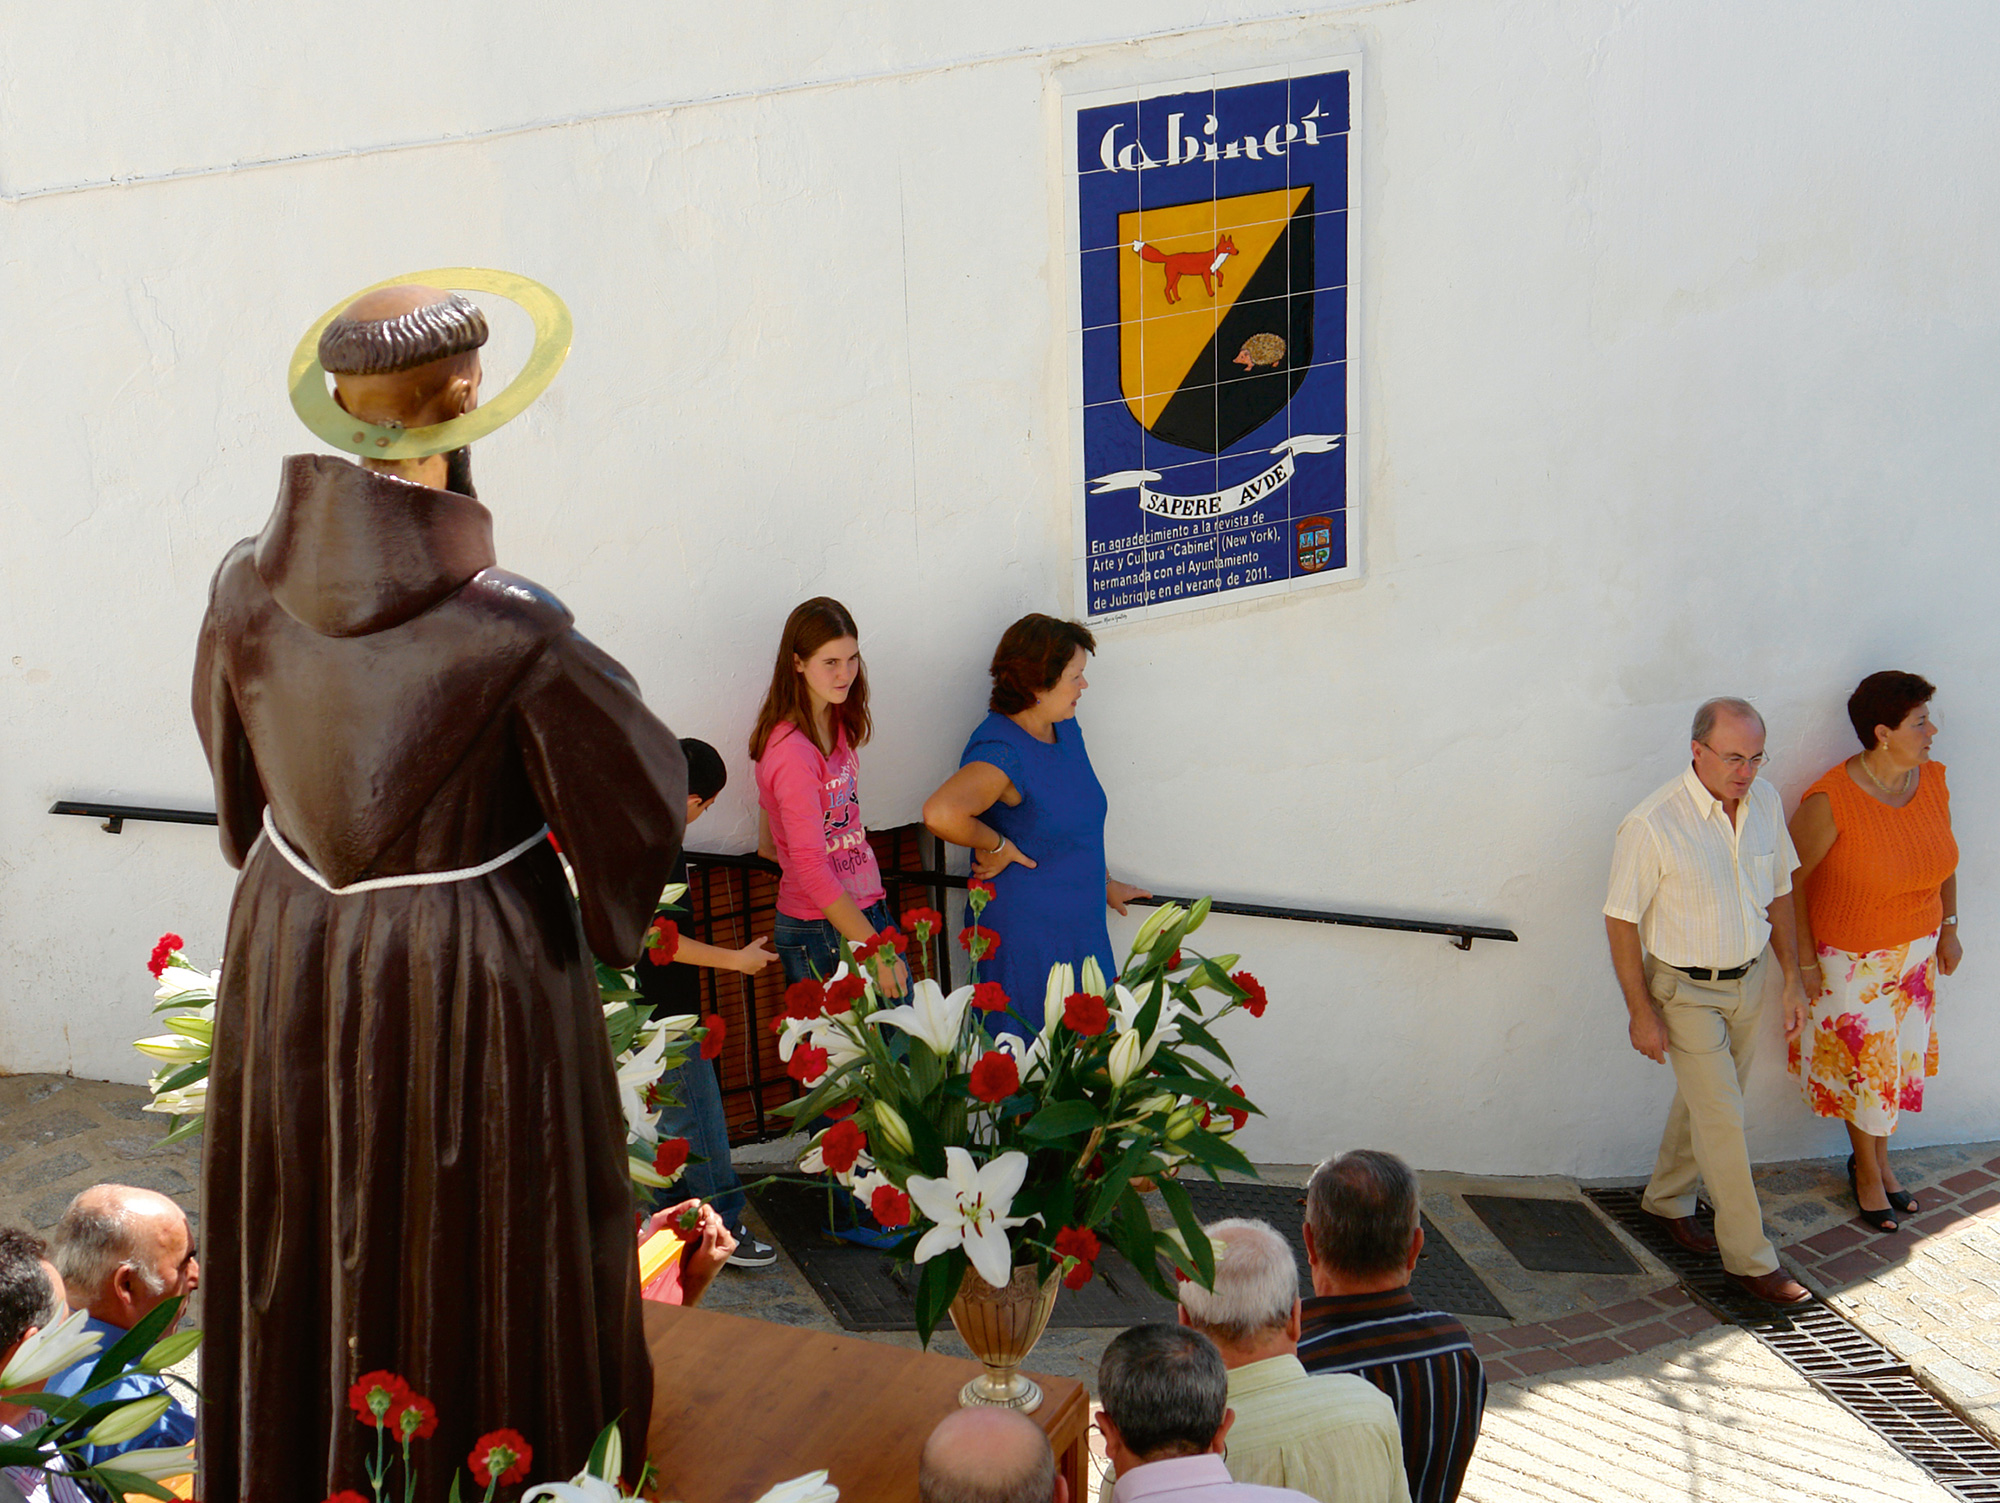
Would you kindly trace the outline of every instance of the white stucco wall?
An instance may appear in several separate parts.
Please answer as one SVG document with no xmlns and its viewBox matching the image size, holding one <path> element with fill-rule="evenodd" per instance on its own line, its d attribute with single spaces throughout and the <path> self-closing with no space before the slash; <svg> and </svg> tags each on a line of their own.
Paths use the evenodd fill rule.
<svg viewBox="0 0 2000 1503">
<path fill-rule="evenodd" d="M 1114 869 L 1167 890 L 1510 924 L 1518 947 L 1221 919 L 1203 939 L 1245 953 L 1275 1000 L 1229 1040 L 1268 1117 L 1245 1136 L 1256 1157 L 1295 1161 L 1366 1141 L 1437 1168 L 1614 1175 L 1648 1166 L 1671 1082 L 1629 1049 L 1597 918 L 1610 835 L 1621 812 L 1680 767 L 1688 712 L 1708 692 L 1748 693 L 1771 719 L 1776 780 L 1792 795 L 1848 746 L 1841 702 L 1861 673 L 1898 665 L 1932 676 L 1955 788 L 1967 963 L 1940 1000 L 1945 1072 L 1907 1141 L 2000 1137 L 1994 997 L 1995 601 L 2000 112 L 1989 80 L 2000 18 L 1988 4 L 1408 0 L 1293 16 L 1256 0 L 715 6 L 453 7 L 402 40 L 408 6 L 156 6 L 87 1 L 10 17 L 0 61 L 0 269 L 5 648 L 0 684 L 0 1068 L 141 1079 L 149 944 L 166 927 L 212 954 L 232 883 L 209 830 L 140 824 L 119 837 L 42 812 L 58 796 L 207 807 L 210 792 L 186 705 L 193 636 L 215 561 L 267 513 L 281 454 L 315 447 L 288 411 L 281 374 L 299 331 L 343 293 L 404 268 L 504 265 L 555 285 L 576 313 L 576 353 L 546 398 L 477 453 L 504 563 L 556 589 L 676 728 L 721 744 L 737 778 L 700 842 L 747 847 L 754 808 L 741 746 L 784 611 L 810 592 L 841 596 L 861 618 L 882 733 L 864 758 L 865 811 L 877 825 L 912 819 L 978 715 L 993 638 L 1023 610 L 1073 611 L 1058 92 L 1353 51 L 1368 67 L 1356 152 L 1365 578 L 1357 583 L 1105 632 L 1082 714 L 1111 802 Z M 1764 1157 L 1836 1152 L 1840 1133 L 1803 1113 L 1772 1046 L 1758 1069 L 1752 1145 Z M 519 328 L 503 326 L 494 365 L 519 359 Z"/>
</svg>

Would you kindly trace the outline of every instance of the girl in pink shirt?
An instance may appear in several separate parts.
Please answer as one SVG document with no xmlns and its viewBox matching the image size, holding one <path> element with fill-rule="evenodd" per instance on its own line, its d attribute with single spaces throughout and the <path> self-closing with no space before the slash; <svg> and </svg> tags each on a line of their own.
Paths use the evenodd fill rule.
<svg viewBox="0 0 2000 1503">
<path fill-rule="evenodd" d="M 867 839 L 859 808 L 857 748 L 868 740 L 871 729 L 866 682 L 854 619 L 838 601 L 821 596 L 797 606 L 786 622 L 769 689 L 749 744 L 770 850 L 782 869 L 773 942 L 788 982 L 830 975 L 839 963 L 838 939 L 860 945 L 892 924 L 877 862 Z M 876 982 L 884 995 L 900 996 L 908 985 L 906 968 L 888 952 L 877 960 Z"/>
</svg>

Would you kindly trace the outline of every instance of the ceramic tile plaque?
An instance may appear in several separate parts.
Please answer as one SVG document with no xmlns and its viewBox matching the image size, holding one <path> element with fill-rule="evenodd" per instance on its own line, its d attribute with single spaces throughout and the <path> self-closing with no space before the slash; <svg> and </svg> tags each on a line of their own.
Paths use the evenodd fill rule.
<svg viewBox="0 0 2000 1503">
<path fill-rule="evenodd" d="M 1067 104 L 1075 540 L 1079 599 L 1093 621 L 1202 608 L 1352 577 L 1359 571 L 1355 479 L 1349 437 L 1355 382 L 1349 172 L 1360 60 L 1350 57 L 1069 97 Z"/>
</svg>

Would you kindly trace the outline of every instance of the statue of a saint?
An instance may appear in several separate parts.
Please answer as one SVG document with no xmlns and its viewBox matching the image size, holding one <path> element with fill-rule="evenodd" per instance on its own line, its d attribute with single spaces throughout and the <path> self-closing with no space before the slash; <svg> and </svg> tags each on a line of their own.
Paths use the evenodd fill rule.
<svg viewBox="0 0 2000 1503">
<path fill-rule="evenodd" d="M 641 1328 L 626 1136 L 590 955 L 632 961 L 684 835 L 686 769 L 677 743 L 618 664 L 578 634 L 558 599 L 495 565 L 489 512 L 473 497 L 465 449 L 405 459 L 290 456 L 264 531 L 232 548 L 216 574 L 200 638 L 192 705 L 214 778 L 224 855 L 241 870 L 230 913 L 208 1096 L 202 1187 L 203 1326 L 200 1498 L 315 1503 L 341 1488 L 363 1489 L 376 1438 L 349 1410 L 348 1387 L 359 1375 L 386 1368 L 436 1403 L 437 1433 L 413 1446 L 418 1498 L 441 1499 L 479 1434 L 507 1426 L 533 1445 L 536 1477 L 572 1476 L 603 1426 L 622 1415 L 626 1458 L 643 1458 L 652 1384 Z M 473 421 L 486 325 L 477 307 L 458 295 L 407 283 L 364 294 L 327 327 L 317 350 L 356 438 Z M 574 866 L 574 898 L 548 831 Z"/>
</svg>

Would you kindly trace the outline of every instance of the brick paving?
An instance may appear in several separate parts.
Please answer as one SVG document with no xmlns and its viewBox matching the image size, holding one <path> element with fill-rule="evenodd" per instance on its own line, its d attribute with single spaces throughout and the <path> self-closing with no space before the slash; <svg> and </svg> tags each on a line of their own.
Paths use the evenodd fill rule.
<svg viewBox="0 0 2000 1503">
<path fill-rule="evenodd" d="M 1485 1363 L 1489 1381 L 1496 1383 L 1621 1360 L 1698 1334 L 1722 1324 L 1713 1314 L 1692 1300 L 1676 1285 L 1624 1303 L 1555 1320 L 1521 1324 L 1473 1334 L 1473 1346 Z"/>
</svg>

